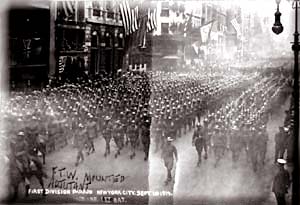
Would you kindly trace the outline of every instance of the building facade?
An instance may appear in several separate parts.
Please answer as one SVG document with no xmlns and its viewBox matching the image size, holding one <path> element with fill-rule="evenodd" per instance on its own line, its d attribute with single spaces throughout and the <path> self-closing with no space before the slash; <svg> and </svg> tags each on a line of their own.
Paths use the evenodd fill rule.
<svg viewBox="0 0 300 205">
<path fill-rule="evenodd" d="M 47 79 L 47 74 L 49 71 L 49 63 L 50 21 L 49 4 L 45 3 L 38 4 L 34 4 L 30 5 L 26 4 L 21 6 L 19 5 L 11 5 L 8 11 L 8 48 L 9 52 L 7 52 L 9 61 L 8 62 L 8 70 L 11 89 L 24 90 L 32 86 L 37 87 L 43 86 Z"/>
<path fill-rule="evenodd" d="M 55 2 L 56 18 L 56 58 L 57 62 L 56 67 L 56 74 L 59 73 L 68 78 L 74 73 L 74 69 L 77 68 L 77 74 L 84 73 L 90 76 L 94 76 L 103 73 L 114 75 L 118 69 L 122 69 L 125 44 L 124 33 L 120 15 L 118 2 L 114 1 L 76 1 L 74 6 L 72 5 L 74 9 L 72 15 L 66 16 L 64 8 L 66 2 Z"/>
<path fill-rule="evenodd" d="M 218 57 L 222 57 L 225 52 L 226 40 L 227 20 L 226 10 L 221 5 L 196 1 L 161 1 L 156 2 L 158 19 L 158 28 L 153 34 L 153 58 L 157 65 L 174 66 L 185 64 L 194 64 Z M 206 25 L 210 26 L 207 32 L 207 40 L 203 30 Z"/>
<path fill-rule="evenodd" d="M 102 73 L 114 76 L 118 70 L 127 70 L 130 68 L 151 68 L 152 38 L 152 32 L 148 32 L 145 44 L 142 48 L 136 44 L 135 39 L 137 32 L 131 35 L 125 35 L 123 23 L 120 11 L 120 1 L 107 0 L 95 1 L 85 1 L 48 1 L 38 5 L 33 1 L 29 1 L 24 5 L 19 4 L 16 8 L 12 5 L 9 14 L 9 62 L 10 66 L 9 71 L 12 88 L 19 87 L 31 87 L 35 85 L 38 87 L 42 87 L 48 83 L 52 78 L 57 78 L 68 80 L 73 80 L 80 76 L 85 75 L 92 77 Z"/>
</svg>

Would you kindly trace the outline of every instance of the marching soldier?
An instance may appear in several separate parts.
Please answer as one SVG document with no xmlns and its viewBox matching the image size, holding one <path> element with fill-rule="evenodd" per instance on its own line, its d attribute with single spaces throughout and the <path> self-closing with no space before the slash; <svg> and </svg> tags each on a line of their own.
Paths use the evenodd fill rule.
<svg viewBox="0 0 300 205">
<path fill-rule="evenodd" d="M 218 165 L 220 161 L 224 155 L 226 150 L 227 142 L 226 136 L 224 132 L 223 131 L 220 126 L 220 123 L 219 120 L 215 127 L 215 131 L 212 137 L 212 141 L 214 149 L 214 152 L 216 160 L 214 167 L 216 168 Z"/>
<path fill-rule="evenodd" d="M 259 159 L 258 160 L 259 152 L 259 147 L 258 142 L 260 141 L 258 133 L 254 126 L 253 128 L 252 126 L 251 131 L 251 135 L 249 141 L 249 151 L 250 157 L 252 164 L 253 171 L 256 172 L 258 169 L 259 163 L 258 165 Z"/>
<path fill-rule="evenodd" d="M 105 139 L 105 143 L 106 143 L 104 156 L 106 157 L 109 153 L 110 155 L 110 141 L 112 137 L 113 125 L 111 121 L 110 122 L 111 118 L 108 116 L 106 116 L 105 119 L 105 121 L 103 133 L 103 138 Z"/>
<path fill-rule="evenodd" d="M 175 159 L 175 168 L 176 166 L 176 162 L 178 162 L 178 156 L 176 147 L 170 143 L 174 140 L 170 137 L 167 138 L 167 142 L 165 145 L 162 150 L 162 158 L 164 162 L 164 164 L 167 170 L 167 178 L 165 182 L 165 185 L 172 181 L 172 170 L 174 167 L 174 157 Z"/>
<path fill-rule="evenodd" d="M 232 156 L 233 166 L 235 169 L 237 161 L 239 160 L 239 156 L 242 148 L 242 143 L 240 133 L 236 125 L 235 124 L 232 128 L 230 135 L 230 140 L 229 144 L 231 152 L 232 152 Z"/>
<path fill-rule="evenodd" d="M 87 127 L 88 135 L 86 144 L 87 144 L 88 149 L 87 153 L 88 155 L 95 152 L 94 141 L 94 140 L 97 136 L 97 130 L 96 123 L 97 122 L 93 121 L 93 116 L 89 113 L 91 115 L 87 116 L 89 117 L 89 122 L 88 120 Z"/>
<path fill-rule="evenodd" d="M 275 195 L 277 202 L 278 205 L 285 205 L 286 203 L 285 196 L 288 192 L 288 190 L 290 186 L 290 177 L 288 171 L 284 169 L 284 164 L 286 164 L 286 161 L 283 159 L 277 159 L 277 162 L 278 170 L 274 178 L 273 182 L 272 191 Z"/>
<path fill-rule="evenodd" d="M 200 123 L 197 123 L 197 127 L 195 131 L 194 132 L 192 142 L 193 144 L 196 148 L 198 155 L 198 159 L 197 166 L 199 167 L 201 163 L 202 153 L 203 148 L 205 152 L 205 161 L 207 158 L 207 149 L 206 142 L 203 130 L 201 127 Z"/>
<path fill-rule="evenodd" d="M 79 127 L 78 131 L 75 135 L 75 143 L 74 141 L 75 146 L 77 149 L 77 155 L 76 159 L 75 166 L 78 166 L 80 162 L 83 162 L 84 160 L 83 149 L 84 151 L 86 141 L 88 137 L 87 135 L 87 131 L 81 123 L 77 126 Z"/>
<path fill-rule="evenodd" d="M 275 136 L 275 164 L 277 162 L 276 160 L 279 158 L 283 158 L 286 147 L 286 140 L 287 140 L 286 136 L 284 132 L 284 128 L 283 127 L 279 127 L 279 134 L 278 132 Z"/>
<path fill-rule="evenodd" d="M 259 134 L 259 139 L 260 137 L 259 144 L 259 149 L 261 158 L 261 162 L 263 166 L 265 164 L 265 160 L 267 151 L 268 135 L 266 128 L 266 126 L 264 125 L 262 125 L 261 130 Z"/>
</svg>

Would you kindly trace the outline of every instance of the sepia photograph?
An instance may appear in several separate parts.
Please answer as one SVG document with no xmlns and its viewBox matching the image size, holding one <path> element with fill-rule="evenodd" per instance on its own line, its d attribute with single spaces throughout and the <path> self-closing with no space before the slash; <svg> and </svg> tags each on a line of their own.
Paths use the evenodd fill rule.
<svg viewBox="0 0 300 205">
<path fill-rule="evenodd" d="M 299 205 L 299 67 L 299 0 L 80 0 L 4 0 L 0 5 L 0 126 L 0 204 L 76 204 L 223 205 Z"/>
</svg>

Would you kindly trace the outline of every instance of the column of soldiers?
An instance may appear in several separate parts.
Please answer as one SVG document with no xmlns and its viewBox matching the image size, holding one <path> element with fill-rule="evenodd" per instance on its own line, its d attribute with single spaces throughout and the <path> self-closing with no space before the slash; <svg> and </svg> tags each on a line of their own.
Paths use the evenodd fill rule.
<svg viewBox="0 0 300 205">
<path fill-rule="evenodd" d="M 27 95 L 23 93 L 16 93 L 12 92 L 8 102 L 1 108 L 2 119 L 6 126 L 6 133 L 2 134 L 7 138 L 10 143 L 12 152 L 7 157 L 10 164 L 17 164 L 19 167 L 14 167 L 20 175 L 21 180 L 14 183 L 15 187 L 15 195 L 17 195 L 17 187 L 22 180 L 26 182 L 26 189 L 29 190 L 30 179 L 34 170 L 28 166 L 34 162 L 35 170 L 39 170 L 39 173 L 44 173 L 42 164 L 46 163 L 46 153 L 60 149 L 70 143 L 77 149 L 77 156 L 75 160 L 75 166 L 77 166 L 85 159 L 85 155 L 93 154 L 97 148 L 94 144 L 94 139 L 102 135 L 105 140 L 105 157 L 110 153 L 110 143 L 113 139 L 117 147 L 115 157 L 119 156 L 125 144 L 130 144 L 132 152 L 130 156 L 131 160 L 135 155 L 136 149 L 142 147 L 145 154 L 145 160 L 148 160 L 148 152 L 150 144 L 150 130 L 151 119 L 149 113 L 149 100 L 151 92 L 149 82 L 149 78 L 145 73 L 139 74 L 126 73 L 117 79 L 105 78 L 88 80 L 81 83 L 69 84 L 65 84 L 58 87 L 51 87 L 49 86 L 41 91 L 35 91 Z M 43 180 L 44 174 L 36 174 L 43 188 Z M 30 146 L 19 146 L 20 142 L 14 138 L 23 140 Z M 18 158 L 19 154 L 23 158 Z"/>
<path fill-rule="evenodd" d="M 196 122 L 200 122 L 202 116 L 222 105 L 227 99 L 240 93 L 246 85 L 254 81 L 257 77 L 256 75 L 242 76 L 229 76 L 221 79 L 217 77 L 210 79 L 202 74 L 198 74 L 185 76 L 181 76 L 174 73 L 160 75 L 153 78 L 152 85 L 152 97 L 150 101 L 150 107 L 153 118 L 152 125 L 152 130 L 154 141 L 155 141 L 156 151 L 163 146 L 166 140 L 170 136 L 175 139 L 185 134 L 195 128 Z"/>
<path fill-rule="evenodd" d="M 217 75 L 208 76 L 198 73 L 192 73 L 188 75 L 181 75 L 174 73 L 158 73 L 154 72 L 148 74 L 144 73 L 140 74 L 126 73 L 116 79 L 103 77 L 99 79 L 87 80 L 81 83 L 65 84 L 58 87 L 49 87 L 25 96 L 20 93 L 12 93 L 10 100 L 1 111 L 7 126 L 6 136 L 25 136 L 26 142 L 33 146 L 28 150 L 33 150 L 34 156 L 41 156 L 45 164 L 45 153 L 59 149 L 71 142 L 78 152 L 75 162 L 76 167 L 84 160 L 85 156 L 94 153 L 97 148 L 94 144 L 95 138 L 102 136 L 105 140 L 105 157 L 111 153 L 110 144 L 113 138 L 117 148 L 115 155 L 116 159 L 126 144 L 130 144 L 131 149 L 130 160 L 135 157 L 137 148 L 141 147 L 145 154 L 144 160 L 148 159 L 150 140 L 150 134 L 152 132 L 157 150 L 165 145 L 167 137 L 178 138 L 191 131 L 207 114 L 207 118 L 203 120 L 204 128 L 198 126 L 202 131 L 195 135 L 207 137 L 207 145 L 201 147 L 199 151 L 204 149 L 206 159 L 210 147 L 215 147 L 216 167 L 225 152 L 222 146 L 229 147 L 233 150 L 233 160 L 238 161 L 240 149 L 232 142 L 239 141 L 247 145 L 245 149 L 247 153 L 254 153 L 251 147 L 251 143 L 236 139 L 237 128 L 241 127 L 246 136 L 256 136 L 265 134 L 266 122 L 265 114 L 269 100 L 276 92 L 276 78 L 263 79 L 251 89 L 241 92 L 248 86 L 259 79 L 259 74 L 221 76 Z M 236 101 L 237 107 L 232 103 L 226 107 L 222 106 L 226 101 L 242 93 Z M 21 167 L 26 167 L 22 160 L 17 160 Z M 232 140 L 225 140 L 227 133 L 232 136 Z M 225 117 L 229 111 L 233 112 Z M 236 124 L 230 122 L 235 119 Z M 260 134 L 253 133 L 260 130 Z M 247 121 L 243 120 L 246 115 Z"/>
<path fill-rule="evenodd" d="M 236 167 L 237 162 L 241 157 L 242 151 L 244 151 L 246 160 L 251 162 L 252 168 L 254 172 L 258 171 L 265 163 L 265 159 L 267 150 L 268 132 L 267 134 L 268 111 L 272 105 L 277 99 L 281 90 L 286 86 L 287 81 L 281 81 L 276 77 L 262 79 L 240 95 L 237 99 L 226 104 L 216 111 L 207 115 L 208 116 L 204 120 L 203 126 L 198 124 L 193 136 L 193 142 L 195 145 L 199 156 L 197 166 L 200 165 L 202 156 L 201 152 L 204 148 L 205 153 L 204 158 L 207 159 L 207 150 L 211 147 L 214 152 L 215 160 L 214 166 L 217 167 L 227 151 L 231 151 L 232 155 L 233 167 Z"/>
</svg>

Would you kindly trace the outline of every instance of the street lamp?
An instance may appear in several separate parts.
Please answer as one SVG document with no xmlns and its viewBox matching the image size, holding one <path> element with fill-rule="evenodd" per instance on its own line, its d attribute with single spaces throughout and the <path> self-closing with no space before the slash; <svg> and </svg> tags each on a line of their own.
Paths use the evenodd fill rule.
<svg viewBox="0 0 300 205">
<path fill-rule="evenodd" d="M 294 110 L 294 143 L 293 147 L 294 149 L 293 158 L 293 162 L 294 168 L 292 174 L 293 179 L 292 194 L 292 204 L 294 205 L 298 204 L 299 193 L 299 158 L 298 154 L 299 134 L 299 130 L 298 126 L 299 118 L 299 64 L 298 59 L 300 47 L 299 44 L 298 21 L 298 4 L 300 0 L 293 0 L 293 7 L 295 10 L 295 24 L 294 41 L 292 47 L 293 52 L 294 50 L 294 81 L 293 88 Z M 277 11 L 275 14 L 275 23 L 273 27 L 272 28 L 273 32 L 277 34 L 281 33 L 282 31 L 280 33 L 280 25 L 282 26 L 280 22 L 280 17 L 279 6 L 280 0 L 276 0 L 277 6 Z M 283 26 L 282 29 L 283 31 Z"/>
<path fill-rule="evenodd" d="M 279 10 L 279 5 L 281 0 L 276 0 L 277 6 L 277 10 L 275 14 L 274 13 L 275 17 L 275 22 L 272 28 L 272 30 L 275 34 L 279 35 L 278 34 L 282 33 L 283 29 L 283 27 L 280 21 L 281 14 Z"/>
</svg>

